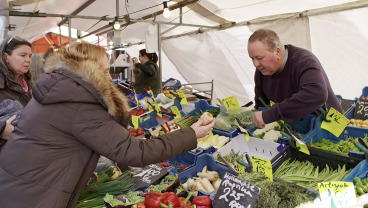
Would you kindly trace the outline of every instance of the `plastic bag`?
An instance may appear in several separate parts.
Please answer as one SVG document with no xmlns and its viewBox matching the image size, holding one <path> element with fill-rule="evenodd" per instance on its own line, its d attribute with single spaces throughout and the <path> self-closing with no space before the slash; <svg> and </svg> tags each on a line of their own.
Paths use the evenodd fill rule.
<svg viewBox="0 0 368 208">
<path fill-rule="evenodd" d="M 252 118 L 254 114 L 255 110 L 251 110 L 250 108 L 241 108 L 240 110 L 234 111 L 227 111 L 227 110 L 223 104 L 221 107 L 220 105 L 220 112 L 218 116 L 216 118 L 216 123 L 214 127 L 215 128 L 227 131 L 231 128 L 231 125 L 239 125 L 236 119 L 237 118 L 243 123 L 250 125 L 248 126 L 252 126 Z"/>
</svg>

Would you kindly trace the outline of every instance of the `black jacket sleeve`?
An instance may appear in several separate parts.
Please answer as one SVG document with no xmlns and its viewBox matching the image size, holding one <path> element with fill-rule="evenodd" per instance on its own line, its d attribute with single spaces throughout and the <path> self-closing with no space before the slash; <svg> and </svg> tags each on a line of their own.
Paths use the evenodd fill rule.
<svg viewBox="0 0 368 208">
<path fill-rule="evenodd" d="M 151 64 L 146 65 L 139 63 L 138 62 L 135 66 L 140 69 L 140 71 L 144 73 L 148 76 L 153 76 L 155 73 L 155 67 Z"/>
</svg>

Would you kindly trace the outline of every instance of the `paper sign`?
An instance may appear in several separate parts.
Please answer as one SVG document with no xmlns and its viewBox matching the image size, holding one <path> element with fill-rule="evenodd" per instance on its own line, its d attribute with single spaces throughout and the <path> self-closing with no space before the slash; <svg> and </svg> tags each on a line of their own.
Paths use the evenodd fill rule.
<svg viewBox="0 0 368 208">
<path fill-rule="evenodd" d="M 264 173 L 266 177 L 269 181 L 273 182 L 273 178 L 272 167 L 271 162 L 269 160 L 258 157 L 252 156 L 251 155 L 253 168 L 254 171 Z"/>
<path fill-rule="evenodd" d="M 260 192 L 260 188 L 252 184 L 240 179 L 237 177 L 227 172 L 226 172 L 223 178 L 220 186 L 216 193 L 212 202 L 214 207 L 229 208 L 250 208 L 254 206 L 257 201 Z"/>
<path fill-rule="evenodd" d="M 297 138 L 293 138 L 296 140 L 296 146 L 299 150 L 300 151 L 308 155 L 310 155 L 309 149 L 308 149 L 306 144 Z"/>
<path fill-rule="evenodd" d="M 136 101 L 136 105 L 139 106 L 139 102 L 137 97 L 136 92 L 137 91 L 133 90 L 135 99 Z"/>
<path fill-rule="evenodd" d="M 175 118 L 176 119 L 177 118 L 181 118 L 181 115 L 179 109 L 178 110 L 177 106 L 172 106 L 170 107 L 172 111 L 175 115 L 174 119 Z"/>
<path fill-rule="evenodd" d="M 368 119 L 368 100 L 358 100 L 356 104 L 356 105 L 354 113 L 354 118 L 357 119 L 364 120 Z"/>
<path fill-rule="evenodd" d="M 155 97 L 151 89 L 149 92 L 149 93 L 151 96 L 153 100 Z"/>
<path fill-rule="evenodd" d="M 228 111 L 235 111 L 240 109 L 240 106 L 238 101 L 236 97 L 235 96 L 231 96 L 227 98 L 222 99 L 225 106 Z"/>
<path fill-rule="evenodd" d="M 275 103 L 274 102 L 270 100 L 270 106 L 273 106 Z"/>
<path fill-rule="evenodd" d="M 244 174 L 245 172 L 245 167 L 236 161 L 235 163 L 237 164 L 235 165 L 238 173 L 240 174 Z"/>
<path fill-rule="evenodd" d="M 186 97 L 182 90 L 177 90 L 176 92 L 179 96 L 181 99 L 181 104 L 188 104 Z"/>
<path fill-rule="evenodd" d="M 149 111 L 153 111 L 153 108 L 149 102 L 147 102 L 147 104 Z"/>
<path fill-rule="evenodd" d="M 134 115 L 132 115 L 132 121 L 134 129 L 137 129 L 139 126 L 139 117 Z"/>
<path fill-rule="evenodd" d="M 326 202 L 331 203 L 331 207 L 346 207 L 355 203 L 356 200 L 356 196 L 354 188 L 354 184 L 351 182 L 334 181 L 332 182 L 328 182 L 318 183 L 318 188 L 320 193 L 320 197 L 322 201 Z"/>
<path fill-rule="evenodd" d="M 245 134 L 246 141 L 248 142 L 250 139 L 250 138 L 249 134 Z"/>
<path fill-rule="evenodd" d="M 349 119 L 348 119 L 335 109 L 331 107 L 326 116 L 327 120 L 331 120 L 331 122 L 322 121 L 321 128 L 326 130 L 330 132 L 336 136 L 338 138 L 346 127 L 349 122 Z"/>
<path fill-rule="evenodd" d="M 154 103 L 155 107 L 154 105 L 155 109 L 155 111 L 156 111 L 158 116 L 161 117 L 162 117 L 160 106 L 156 103 Z"/>
</svg>

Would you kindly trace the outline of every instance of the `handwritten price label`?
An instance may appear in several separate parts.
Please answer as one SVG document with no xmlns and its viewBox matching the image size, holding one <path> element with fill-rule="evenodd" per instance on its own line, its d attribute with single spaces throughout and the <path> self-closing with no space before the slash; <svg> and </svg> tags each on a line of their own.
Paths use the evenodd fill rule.
<svg viewBox="0 0 368 208">
<path fill-rule="evenodd" d="M 364 120 L 368 119 L 368 100 L 358 100 L 356 104 L 356 105 L 354 113 L 354 118 L 357 119 Z"/>
<path fill-rule="evenodd" d="M 338 111 L 335 109 L 331 107 L 327 114 L 326 118 L 329 120 L 331 120 L 331 122 L 322 121 L 321 128 L 326 130 L 330 132 L 336 136 L 338 138 L 346 127 L 349 122 L 349 120 Z"/>
<path fill-rule="evenodd" d="M 356 202 L 356 196 L 354 188 L 354 184 L 351 182 L 333 181 L 331 182 L 326 182 L 318 183 L 318 188 L 320 193 L 320 197 L 322 201 L 328 202 L 335 203 L 335 206 L 330 206 L 333 207 L 346 207 Z"/>
<path fill-rule="evenodd" d="M 306 144 L 300 140 L 296 138 L 295 137 L 296 143 L 296 147 L 297 147 L 300 149 L 298 150 L 306 154 L 310 155 L 309 149 L 308 149 Z"/>
<path fill-rule="evenodd" d="M 155 97 L 151 89 L 149 92 L 152 98 L 154 99 Z"/>
<path fill-rule="evenodd" d="M 181 99 L 181 104 L 187 104 L 188 103 L 185 95 L 182 90 L 177 90 L 176 92 L 179 96 Z"/>
<path fill-rule="evenodd" d="M 177 118 L 181 118 L 181 115 L 179 110 L 177 106 L 172 106 L 170 107 L 172 111 L 175 115 L 174 119 L 175 118 L 176 119 Z"/>
<path fill-rule="evenodd" d="M 155 102 L 154 105 L 155 105 L 154 108 L 155 106 L 155 111 L 156 111 L 158 116 L 161 117 L 162 117 L 160 106 Z"/>
<path fill-rule="evenodd" d="M 224 103 L 227 110 L 230 111 L 235 111 L 240 109 L 240 106 L 238 101 L 236 97 L 234 96 L 230 96 L 232 97 L 225 98 L 223 99 L 223 103 Z"/>
<path fill-rule="evenodd" d="M 259 157 L 251 156 L 252 160 L 253 169 L 254 171 L 264 173 L 266 177 L 269 181 L 273 182 L 273 179 L 272 166 L 270 161 Z"/>
<path fill-rule="evenodd" d="M 153 108 L 149 102 L 147 102 L 147 104 L 149 111 L 153 111 Z"/>
<path fill-rule="evenodd" d="M 135 130 L 136 129 L 139 127 L 139 117 L 134 115 L 132 115 L 132 122 Z"/>
</svg>

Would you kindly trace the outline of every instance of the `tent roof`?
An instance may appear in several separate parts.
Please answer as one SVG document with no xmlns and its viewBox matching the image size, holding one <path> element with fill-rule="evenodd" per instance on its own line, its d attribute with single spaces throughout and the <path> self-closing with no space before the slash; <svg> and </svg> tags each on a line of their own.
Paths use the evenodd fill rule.
<svg viewBox="0 0 368 208">
<path fill-rule="evenodd" d="M 117 11 L 116 6 L 116 1 L 110 0 L 65 0 L 61 1 L 57 0 L 18 0 L 14 1 L 8 1 L 10 7 L 0 3 L 0 10 L 9 9 L 10 13 L 9 24 L 13 24 L 17 26 L 16 31 L 9 31 L 8 34 L 21 36 L 27 38 L 31 38 L 47 31 L 56 26 L 62 21 L 62 17 L 55 17 L 58 15 L 74 15 L 71 21 L 71 27 L 80 31 L 93 32 L 100 35 L 107 35 L 104 33 L 113 27 L 108 25 L 118 14 L 123 26 L 122 39 L 124 43 L 135 43 L 144 40 L 144 33 L 147 29 L 149 23 L 144 21 L 166 22 L 171 24 L 163 24 L 161 31 L 164 37 L 179 35 L 196 31 L 200 28 L 222 28 L 232 23 L 250 22 L 258 18 L 276 15 L 299 12 L 303 12 L 314 9 L 344 4 L 349 2 L 356 3 L 367 1 L 337 0 L 326 0 L 322 1 L 310 0 L 251 0 L 247 1 L 239 0 L 229 0 L 225 1 L 221 0 L 174 0 L 168 1 L 168 7 L 177 9 L 172 9 L 170 18 L 165 18 L 162 16 L 163 4 L 163 0 L 155 0 L 145 1 L 131 0 L 119 1 L 119 7 Z M 44 14 L 55 15 L 52 17 L 35 17 L 38 16 L 44 16 Z M 80 11 L 75 11 L 84 5 L 86 6 Z M 129 13 L 129 23 L 126 27 L 127 17 Z M 187 5 L 180 9 L 180 5 Z M 180 23 L 187 26 L 179 26 Z M 156 14 L 155 18 L 151 14 Z"/>
</svg>

